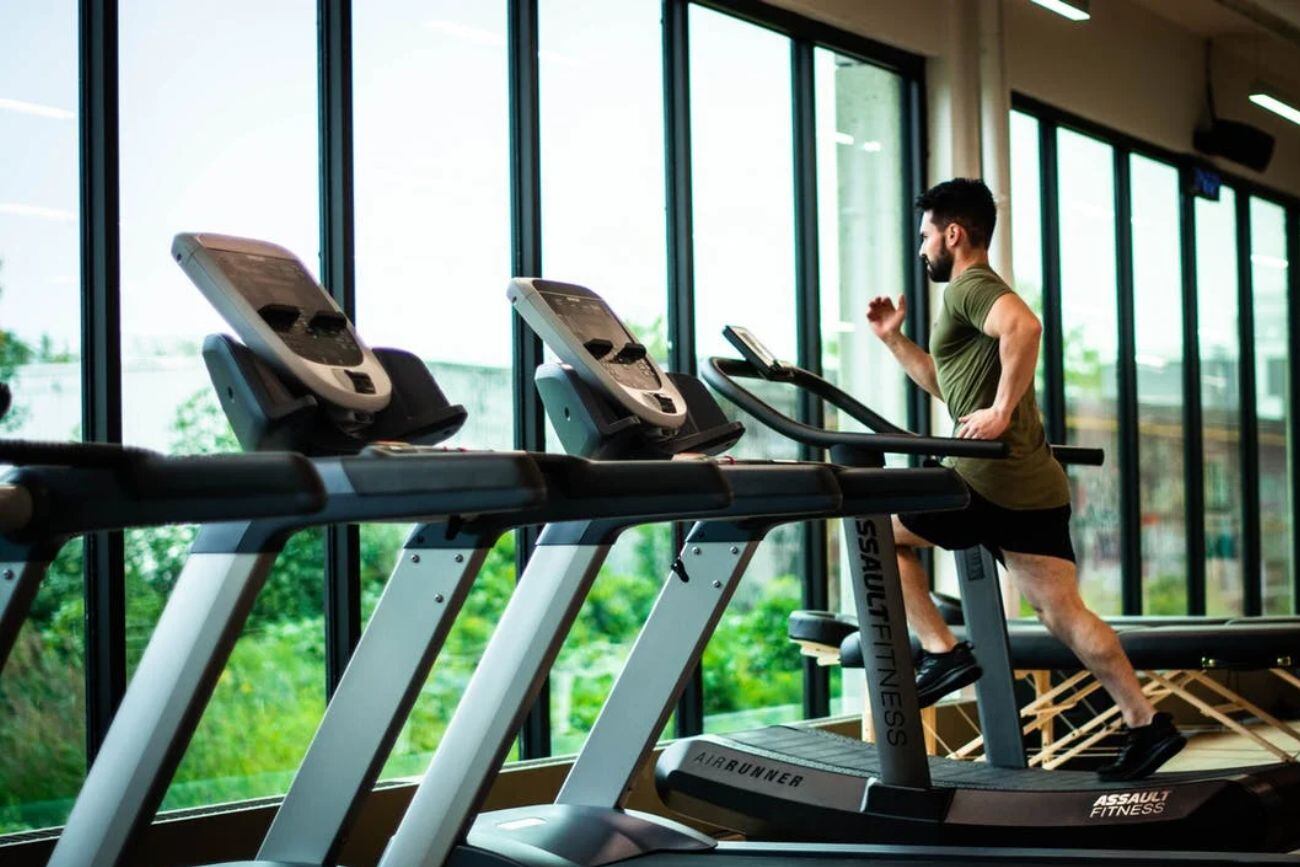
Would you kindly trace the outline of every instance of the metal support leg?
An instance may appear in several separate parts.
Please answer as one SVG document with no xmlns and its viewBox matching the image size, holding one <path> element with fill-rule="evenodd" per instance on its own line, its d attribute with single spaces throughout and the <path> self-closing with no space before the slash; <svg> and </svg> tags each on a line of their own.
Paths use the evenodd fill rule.
<svg viewBox="0 0 1300 867">
<path fill-rule="evenodd" d="M 150 822 L 199 721 L 253 603 L 274 562 L 275 552 L 239 554 L 191 554 L 165 607 L 101 749 L 85 781 L 50 860 L 51 867 L 122 864 L 133 835 Z"/>
<path fill-rule="evenodd" d="M 962 605 L 968 634 L 983 672 L 976 686 L 980 725 L 984 740 L 986 760 L 992 765 L 1011 768 L 1026 768 L 1025 747 L 1020 731 L 1019 710 L 1015 697 L 1007 628 L 994 558 L 984 546 L 956 551 L 956 559 Z"/>
<path fill-rule="evenodd" d="M 931 782 L 915 685 L 915 677 L 890 518 L 887 514 L 844 519 L 855 604 L 860 626 L 868 697 L 881 766 L 881 780 L 885 785 L 928 791 Z"/>
<path fill-rule="evenodd" d="M 556 800 L 560 804 L 611 808 L 620 806 L 636 774 L 671 712 L 684 685 L 698 661 L 760 540 L 697 542 L 699 524 L 686 542 L 678 561 L 684 571 L 673 569 Z"/>
<path fill-rule="evenodd" d="M 22 561 L 0 562 L 0 671 L 2 671 L 23 624 L 29 612 L 40 585 L 48 572 L 50 561 Z"/>
<path fill-rule="evenodd" d="M 501 619 L 405 815 L 381 859 L 380 867 L 441 867 L 454 846 L 463 839 L 465 831 L 531 702 L 537 693 L 609 549 L 609 544 L 547 545 L 545 532 Z"/>
<path fill-rule="evenodd" d="M 258 853 L 259 860 L 316 864 L 334 863 L 355 815 L 374 784 L 489 550 L 491 539 L 471 547 L 426 548 L 421 542 L 440 536 L 442 531 L 418 526 L 407 543 L 332 698 L 309 749 Z"/>
</svg>

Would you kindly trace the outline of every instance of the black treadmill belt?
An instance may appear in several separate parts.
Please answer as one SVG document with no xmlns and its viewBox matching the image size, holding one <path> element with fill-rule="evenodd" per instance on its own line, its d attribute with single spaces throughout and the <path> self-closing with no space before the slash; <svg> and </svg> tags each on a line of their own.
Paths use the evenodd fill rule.
<svg viewBox="0 0 1300 867">
<path fill-rule="evenodd" d="M 1225 772 L 1221 769 L 1157 774 L 1143 780 L 1128 782 L 1102 781 L 1091 771 L 1006 769 L 978 762 L 931 757 L 929 761 L 932 779 L 935 785 L 975 789 L 1013 789 L 1017 791 L 1074 791 L 1095 790 L 1114 791 L 1126 788 L 1150 788 L 1155 785 L 1224 778 Z M 773 726 L 767 728 L 713 737 L 743 746 L 745 751 L 771 759 L 810 767 L 818 770 L 866 778 L 880 775 L 880 766 L 875 745 L 817 729 L 788 726 Z"/>
</svg>

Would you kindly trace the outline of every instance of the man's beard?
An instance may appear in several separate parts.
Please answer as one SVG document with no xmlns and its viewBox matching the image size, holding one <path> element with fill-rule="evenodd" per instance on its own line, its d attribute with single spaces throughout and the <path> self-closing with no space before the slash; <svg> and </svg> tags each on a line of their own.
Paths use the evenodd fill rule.
<svg viewBox="0 0 1300 867">
<path fill-rule="evenodd" d="M 930 280 L 939 283 L 948 282 L 951 278 L 954 265 L 954 258 L 951 252 L 943 249 L 936 260 L 932 260 L 926 255 L 921 256 Z"/>
</svg>

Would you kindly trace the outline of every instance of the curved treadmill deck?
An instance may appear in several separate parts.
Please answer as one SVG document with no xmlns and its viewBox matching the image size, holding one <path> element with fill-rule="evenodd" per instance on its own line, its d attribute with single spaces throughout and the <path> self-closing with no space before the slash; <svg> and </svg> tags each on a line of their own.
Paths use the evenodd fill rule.
<svg viewBox="0 0 1300 867">
<path fill-rule="evenodd" d="M 925 819 L 925 803 L 913 801 L 894 810 L 874 796 L 870 813 L 863 811 L 869 780 L 880 773 L 875 745 L 811 728 L 778 726 L 723 736 L 704 736 L 677 742 L 664 751 L 656 771 L 657 786 L 666 804 L 682 813 L 763 839 L 850 842 L 906 842 L 1232 851 L 1284 851 L 1300 845 L 1300 766 L 1293 764 L 1237 769 L 1160 774 L 1132 783 L 1104 783 L 1092 772 L 1004 769 L 982 763 L 930 758 L 933 785 L 950 796 Z"/>
</svg>

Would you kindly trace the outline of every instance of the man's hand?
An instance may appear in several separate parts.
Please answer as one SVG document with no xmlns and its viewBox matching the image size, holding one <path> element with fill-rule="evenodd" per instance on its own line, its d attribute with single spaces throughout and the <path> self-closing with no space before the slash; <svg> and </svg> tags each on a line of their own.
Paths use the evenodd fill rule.
<svg viewBox="0 0 1300 867">
<path fill-rule="evenodd" d="M 975 411 L 958 419 L 959 425 L 955 433 L 956 438 L 967 439 L 994 440 L 1003 434 L 1011 422 L 1011 414 L 994 408 L 988 408 Z"/>
<path fill-rule="evenodd" d="M 883 341 L 887 342 L 900 334 L 906 317 L 907 307 L 905 295 L 899 295 L 897 308 L 892 299 L 886 296 L 878 296 L 869 302 L 866 314 L 866 318 L 876 336 Z"/>
</svg>

